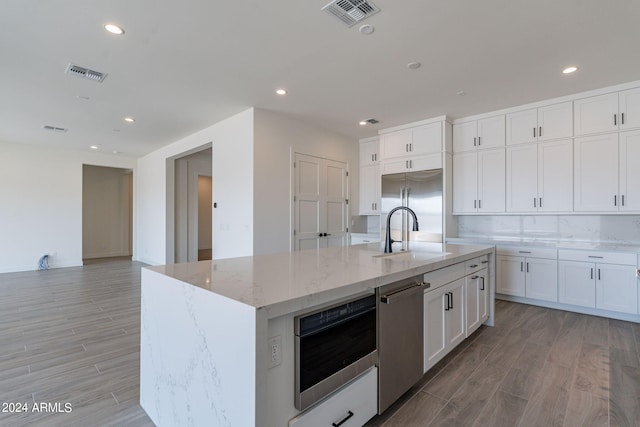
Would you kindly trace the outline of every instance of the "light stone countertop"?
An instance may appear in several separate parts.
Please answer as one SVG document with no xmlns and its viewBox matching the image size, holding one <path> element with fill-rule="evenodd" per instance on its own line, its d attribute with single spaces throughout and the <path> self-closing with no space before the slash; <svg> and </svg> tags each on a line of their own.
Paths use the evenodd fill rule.
<svg viewBox="0 0 640 427">
<path fill-rule="evenodd" d="M 372 290 L 380 286 L 403 279 L 419 275 L 482 255 L 495 252 L 493 246 L 425 243 L 411 242 L 409 252 L 395 253 L 388 257 L 375 257 L 382 253 L 380 243 L 375 243 L 284 253 L 259 255 L 246 257 L 149 267 L 147 269 L 215 293 L 255 308 L 265 308 L 275 310 L 269 317 L 290 312 L 314 305 Z"/>
<path fill-rule="evenodd" d="M 615 243 L 616 242 L 597 242 L 575 241 L 552 240 L 528 238 L 493 238 L 489 236 L 447 238 L 447 243 L 464 244 L 477 244 L 513 246 L 534 247 L 557 249 L 570 249 L 634 253 L 640 253 L 640 246 Z"/>
</svg>

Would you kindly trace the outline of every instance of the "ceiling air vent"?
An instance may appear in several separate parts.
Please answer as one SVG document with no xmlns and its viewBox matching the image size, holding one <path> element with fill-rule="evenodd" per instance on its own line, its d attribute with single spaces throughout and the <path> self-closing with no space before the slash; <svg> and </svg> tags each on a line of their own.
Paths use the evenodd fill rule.
<svg viewBox="0 0 640 427">
<path fill-rule="evenodd" d="M 67 67 L 65 73 L 101 83 L 106 78 L 107 74 L 81 67 L 70 63 Z"/>
<path fill-rule="evenodd" d="M 341 21 L 346 25 L 350 27 L 376 13 L 381 10 L 368 0 L 334 0 L 321 9 L 325 11 Z"/>
<path fill-rule="evenodd" d="M 372 118 L 368 119 L 365 121 L 369 124 L 375 124 L 379 123 L 379 120 Z"/>
<path fill-rule="evenodd" d="M 63 133 L 68 131 L 68 129 L 66 128 L 57 127 L 49 125 L 44 125 L 43 128 L 45 130 L 59 133 Z"/>
</svg>

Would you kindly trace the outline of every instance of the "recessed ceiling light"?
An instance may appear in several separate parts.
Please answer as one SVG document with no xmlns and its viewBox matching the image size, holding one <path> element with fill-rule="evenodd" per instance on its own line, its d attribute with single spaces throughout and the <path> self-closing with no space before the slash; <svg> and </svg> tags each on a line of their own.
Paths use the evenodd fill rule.
<svg viewBox="0 0 640 427">
<path fill-rule="evenodd" d="M 360 126 L 364 126 L 367 125 L 367 121 L 360 121 L 359 124 Z"/>
<path fill-rule="evenodd" d="M 95 145 L 91 145 L 90 148 L 94 150 L 98 150 L 99 146 Z"/>
<path fill-rule="evenodd" d="M 123 119 L 127 122 L 131 123 L 135 122 L 135 119 L 134 119 L 130 117 L 126 117 Z"/>
<path fill-rule="evenodd" d="M 113 24 L 105 24 L 104 27 L 107 32 L 117 35 L 122 35 L 125 33 L 124 29 L 117 25 Z"/>
<path fill-rule="evenodd" d="M 459 90 L 456 94 L 459 96 L 465 96 L 466 94 L 466 92 L 461 90 L 460 92 Z"/>
<path fill-rule="evenodd" d="M 288 92 L 284 89 L 278 89 L 274 92 L 276 92 L 276 94 L 281 95 L 286 95 L 287 93 Z"/>
<path fill-rule="evenodd" d="M 120 152 L 116 150 L 114 150 L 111 152 L 115 155 L 120 154 Z"/>
<path fill-rule="evenodd" d="M 411 62 L 407 64 L 407 66 L 408 68 L 413 70 L 417 69 L 421 67 L 421 63 L 419 62 Z"/>
<path fill-rule="evenodd" d="M 76 98 L 78 99 L 85 100 L 85 101 L 90 99 L 90 97 L 81 95 L 77 95 Z"/>
<path fill-rule="evenodd" d="M 564 74 L 569 74 L 573 73 L 578 70 L 578 68 L 574 66 L 571 66 L 566 68 L 561 72 Z"/>
<path fill-rule="evenodd" d="M 363 25 L 359 28 L 359 32 L 364 35 L 368 35 L 372 34 L 375 30 L 375 29 L 372 25 L 366 24 L 364 25 Z"/>
</svg>

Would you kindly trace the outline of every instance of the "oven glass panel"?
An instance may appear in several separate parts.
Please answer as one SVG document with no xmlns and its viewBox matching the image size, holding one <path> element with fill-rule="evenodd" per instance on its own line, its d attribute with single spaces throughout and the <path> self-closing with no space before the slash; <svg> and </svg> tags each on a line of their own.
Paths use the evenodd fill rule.
<svg viewBox="0 0 640 427">
<path fill-rule="evenodd" d="M 303 391 L 323 380 L 370 353 L 376 349 L 376 310 L 372 309 L 346 321 L 322 330 L 311 335 L 300 337 L 300 391 Z"/>
</svg>

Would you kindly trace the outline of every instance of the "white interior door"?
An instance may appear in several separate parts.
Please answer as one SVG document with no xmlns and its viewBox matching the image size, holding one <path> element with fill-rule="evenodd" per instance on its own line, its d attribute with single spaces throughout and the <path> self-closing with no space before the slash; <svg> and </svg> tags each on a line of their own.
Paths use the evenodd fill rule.
<svg viewBox="0 0 640 427">
<path fill-rule="evenodd" d="M 347 226 L 348 222 L 348 179 L 346 163 L 297 153 L 294 157 L 294 246 L 295 250 L 299 250 L 346 245 L 348 238 Z"/>
</svg>

